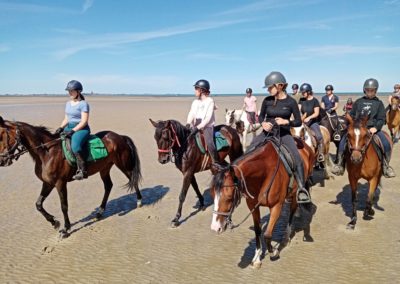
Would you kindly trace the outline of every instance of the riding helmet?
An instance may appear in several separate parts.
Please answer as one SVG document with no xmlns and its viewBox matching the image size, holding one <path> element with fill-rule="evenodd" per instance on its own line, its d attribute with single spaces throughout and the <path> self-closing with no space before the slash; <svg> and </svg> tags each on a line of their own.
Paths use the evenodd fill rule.
<svg viewBox="0 0 400 284">
<path fill-rule="evenodd" d="M 247 88 L 246 91 L 246 93 L 252 93 L 253 92 L 251 88 Z"/>
<path fill-rule="evenodd" d="M 292 90 L 298 90 L 299 88 L 298 84 L 292 84 Z"/>
<path fill-rule="evenodd" d="M 325 91 L 333 91 L 334 90 L 333 86 L 329 84 L 329 86 L 328 84 L 325 88 Z"/>
<path fill-rule="evenodd" d="M 363 90 L 365 93 L 365 89 L 376 89 L 376 91 L 379 87 L 379 84 L 377 80 L 373 78 L 369 78 L 371 79 L 367 79 L 364 83 Z"/>
<path fill-rule="evenodd" d="M 286 80 L 283 74 L 279 72 L 275 71 L 272 72 L 266 76 L 265 80 L 265 84 L 263 88 L 267 88 L 270 86 L 277 84 L 286 84 Z"/>
<path fill-rule="evenodd" d="M 69 81 L 67 85 L 65 90 L 70 91 L 74 90 L 82 92 L 83 88 L 82 84 L 78 81 L 76 80 L 72 80 L 70 81 Z"/>
<path fill-rule="evenodd" d="M 199 80 L 192 86 L 199 88 L 200 88 L 208 92 L 210 91 L 210 85 L 208 81 L 203 79 Z"/>
<path fill-rule="evenodd" d="M 302 93 L 306 92 L 310 92 L 312 91 L 312 87 L 311 85 L 307 83 L 303 83 L 300 87 L 300 92 Z"/>
</svg>

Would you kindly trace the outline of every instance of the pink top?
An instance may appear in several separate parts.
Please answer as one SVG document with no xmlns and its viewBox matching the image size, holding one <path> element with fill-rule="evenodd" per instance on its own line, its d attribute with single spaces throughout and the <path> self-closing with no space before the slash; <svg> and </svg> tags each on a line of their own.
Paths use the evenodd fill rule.
<svg viewBox="0 0 400 284">
<path fill-rule="evenodd" d="M 250 112 L 257 112 L 256 103 L 257 100 L 255 96 L 251 95 L 253 96 L 248 97 L 247 95 L 244 99 L 245 109 L 245 111 Z"/>
</svg>

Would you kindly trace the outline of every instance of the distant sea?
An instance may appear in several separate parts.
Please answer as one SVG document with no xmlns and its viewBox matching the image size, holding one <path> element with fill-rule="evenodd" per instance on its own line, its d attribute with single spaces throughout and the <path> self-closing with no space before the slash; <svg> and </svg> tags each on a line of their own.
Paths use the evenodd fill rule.
<svg viewBox="0 0 400 284">
<path fill-rule="evenodd" d="M 142 96 L 157 97 L 193 97 L 195 94 L 106 94 L 88 93 L 84 93 L 85 96 L 124 96 L 133 97 L 137 96 L 144 97 Z M 42 96 L 47 97 L 47 96 L 51 97 L 66 96 L 66 94 L 0 94 L 0 98 L 2 96 Z M 334 94 L 340 97 L 355 96 L 361 96 L 364 94 L 361 92 L 340 92 Z M 236 94 L 212 94 L 213 97 L 228 97 L 232 96 L 237 97 L 246 96 L 242 93 L 238 93 Z M 379 92 L 377 96 L 388 96 L 392 94 L 391 92 Z M 268 94 L 262 94 L 254 93 L 255 96 L 260 97 L 266 96 Z M 314 95 L 320 97 L 326 94 L 324 93 L 314 93 Z"/>
</svg>

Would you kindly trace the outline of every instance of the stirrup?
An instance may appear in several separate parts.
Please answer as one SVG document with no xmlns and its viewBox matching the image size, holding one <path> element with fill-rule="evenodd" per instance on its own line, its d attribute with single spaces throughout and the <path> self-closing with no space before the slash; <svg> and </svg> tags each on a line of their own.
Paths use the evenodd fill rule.
<svg viewBox="0 0 400 284">
<path fill-rule="evenodd" d="M 297 190 L 296 199 L 297 197 L 297 203 L 299 204 L 306 203 L 310 203 L 311 201 L 311 197 L 309 193 L 306 189 L 302 188 Z"/>
<path fill-rule="evenodd" d="M 320 163 L 325 161 L 325 158 L 323 154 L 321 153 L 322 154 L 318 154 L 317 161 L 318 162 Z"/>
<path fill-rule="evenodd" d="M 72 177 L 75 180 L 82 180 L 86 178 L 87 178 L 87 176 L 82 170 L 78 170 L 76 174 Z"/>
<path fill-rule="evenodd" d="M 396 177 L 396 175 L 392 167 L 388 166 L 385 166 L 383 170 L 383 174 L 385 178 L 391 178 Z"/>
<path fill-rule="evenodd" d="M 335 135 L 334 133 L 333 140 L 336 141 L 340 141 L 341 139 L 340 134 L 336 133 Z"/>
</svg>

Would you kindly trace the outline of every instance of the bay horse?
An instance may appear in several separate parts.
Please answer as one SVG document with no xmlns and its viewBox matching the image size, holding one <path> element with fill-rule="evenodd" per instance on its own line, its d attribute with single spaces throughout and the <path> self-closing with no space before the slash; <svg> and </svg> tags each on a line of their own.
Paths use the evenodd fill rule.
<svg viewBox="0 0 400 284">
<path fill-rule="evenodd" d="M 375 192 L 380 183 L 383 172 L 382 171 L 382 164 L 376 151 L 373 145 L 373 135 L 371 135 L 366 127 L 366 124 L 368 120 L 368 116 L 359 116 L 354 119 L 348 114 L 346 114 L 346 118 L 349 123 L 347 135 L 348 143 L 344 158 L 345 158 L 348 173 L 348 177 L 352 193 L 352 212 L 351 221 L 347 224 L 347 228 L 354 229 L 357 221 L 357 189 L 358 181 L 361 177 L 369 182 L 369 191 L 365 209 L 363 213 L 364 220 L 372 217 L 376 211 L 372 208 Z M 389 139 L 389 136 L 386 132 L 385 134 Z"/>
<path fill-rule="evenodd" d="M 391 99 L 390 110 L 387 112 L 386 117 L 387 125 L 389 129 L 391 137 L 393 142 L 396 143 L 399 141 L 400 135 L 400 98 L 397 96 L 393 96 Z"/>
<path fill-rule="evenodd" d="M 345 118 L 345 115 L 332 115 L 325 112 L 323 112 L 321 117 L 320 126 L 322 126 L 326 128 L 329 132 L 330 136 L 330 141 L 334 143 L 336 147 L 336 152 L 335 163 L 337 163 L 337 157 L 338 153 L 339 145 L 341 138 L 346 133 L 347 129 L 347 122 Z"/>
<path fill-rule="evenodd" d="M 223 233 L 231 222 L 231 217 L 235 209 L 240 203 L 242 195 L 246 200 L 247 206 L 253 218 L 256 241 L 256 250 L 252 263 L 255 268 L 259 268 L 261 265 L 262 246 L 260 218 L 260 206 L 264 206 L 269 207 L 270 213 L 270 217 L 264 237 L 266 241 L 267 250 L 271 255 L 271 260 L 275 260 L 279 258 L 279 253 L 287 244 L 289 240 L 289 236 L 293 236 L 293 229 L 292 224 L 293 216 L 298 207 L 296 195 L 297 189 L 297 185 L 295 179 L 290 191 L 291 179 L 278 153 L 280 147 L 274 147 L 273 142 L 267 141 L 245 153 L 242 157 L 227 165 L 213 165 L 215 173 L 211 183 L 211 194 L 214 199 L 214 206 L 211 229 L 219 233 Z M 284 239 L 277 249 L 274 250 L 271 243 L 273 231 L 282 209 L 286 199 L 291 202 L 290 209 L 289 222 Z M 298 146 L 301 157 L 304 162 L 305 180 L 308 180 L 312 174 L 314 161 L 315 157 L 312 149 L 305 143 L 298 140 Z M 305 185 L 309 187 L 309 181 Z M 310 204 L 301 205 L 306 206 Z"/>
<path fill-rule="evenodd" d="M 245 151 L 247 147 L 247 134 L 253 133 L 253 139 L 256 135 L 256 131 L 261 127 L 261 124 L 257 122 L 258 123 L 253 124 L 253 129 L 251 124 L 249 121 L 247 113 L 243 110 L 235 109 L 233 110 L 225 109 L 226 112 L 225 117 L 225 124 L 231 126 L 232 128 L 235 124 L 238 125 L 238 123 L 243 122 L 244 126 L 244 128 L 241 135 L 242 139 L 243 151 Z"/>
<path fill-rule="evenodd" d="M 35 164 L 35 174 L 42 182 L 42 189 L 36 204 L 36 208 L 55 229 L 60 228 L 60 222 L 43 208 L 43 203 L 55 187 L 59 195 L 64 221 L 64 228 L 60 230 L 60 237 L 64 238 L 68 237 L 71 226 L 68 214 L 67 183 L 73 181 L 72 176 L 76 173 L 76 168 L 70 166 L 64 157 L 61 143 L 61 139 L 59 135 L 50 133 L 46 127 L 38 126 L 34 126 L 24 122 L 13 122 L 5 120 L 0 116 L 0 166 L 9 166 L 23 154 L 28 152 L 33 159 Z M 88 174 L 89 176 L 99 172 L 104 185 L 104 195 L 100 206 L 95 217 L 101 218 L 106 208 L 107 201 L 113 185 L 110 175 L 110 170 L 114 164 L 122 171 L 129 180 L 126 186 L 129 190 L 135 189 L 139 208 L 141 205 L 142 197 L 138 187 L 142 177 L 139 158 L 136 147 L 131 138 L 111 131 L 103 131 L 96 134 L 103 142 L 108 152 L 108 156 L 103 159 L 97 161 L 88 163 Z"/>
<path fill-rule="evenodd" d="M 310 128 L 305 126 L 304 122 L 301 126 L 297 127 L 291 127 L 291 135 L 298 137 L 303 140 L 314 152 L 316 158 L 318 154 L 316 138 L 312 134 Z M 330 134 L 327 128 L 323 127 L 320 127 L 324 145 L 324 161 L 320 162 L 316 161 L 316 166 L 321 164 L 324 172 L 324 179 L 329 179 L 333 176 L 329 172 L 328 167 L 331 166 L 331 162 L 329 154 L 330 142 Z"/>
<path fill-rule="evenodd" d="M 172 228 L 180 225 L 180 219 L 182 212 L 182 207 L 186 197 L 189 186 L 192 186 L 199 200 L 200 210 L 205 210 L 204 198 L 200 191 L 195 177 L 195 173 L 210 169 L 211 159 L 208 154 L 203 154 L 198 147 L 193 136 L 190 136 L 190 130 L 184 126 L 179 122 L 175 120 L 158 121 L 156 122 L 150 119 L 151 124 L 155 127 L 155 132 L 154 137 L 158 147 L 158 160 L 161 164 L 165 164 L 171 161 L 183 173 L 183 181 L 181 191 L 179 197 L 179 204 L 177 212 L 171 223 Z M 235 130 L 229 126 L 219 125 L 214 128 L 221 132 L 228 142 L 229 146 L 218 152 L 221 162 L 228 155 L 231 162 L 243 154 L 242 147 L 239 136 Z"/>
</svg>

